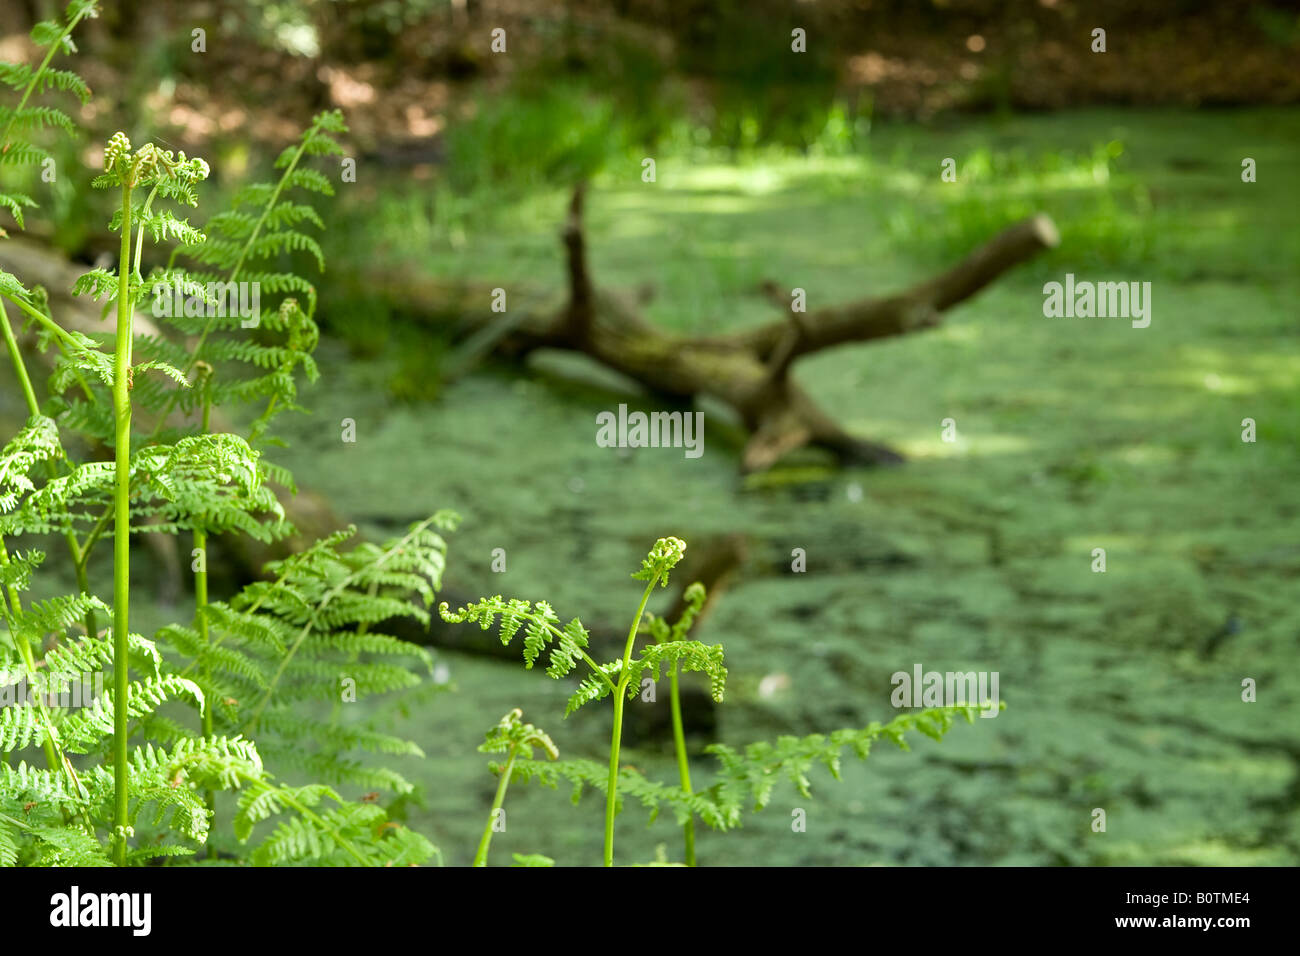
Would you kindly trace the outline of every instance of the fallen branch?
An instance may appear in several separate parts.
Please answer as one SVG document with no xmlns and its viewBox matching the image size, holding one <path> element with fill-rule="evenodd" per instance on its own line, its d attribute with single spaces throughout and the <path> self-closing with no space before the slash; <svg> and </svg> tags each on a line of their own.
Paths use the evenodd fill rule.
<svg viewBox="0 0 1300 956">
<path fill-rule="evenodd" d="M 830 347 L 912 333 L 939 325 L 944 311 L 971 297 L 1012 268 L 1060 241 L 1050 217 L 1040 214 L 1006 229 L 948 271 L 893 296 L 863 299 L 781 319 L 753 329 L 717 336 L 681 336 L 663 330 L 644 320 L 632 304 L 593 285 L 588 267 L 582 217 L 584 190 L 580 185 L 574 192 L 562 238 L 567 254 L 568 300 L 550 313 L 534 313 L 496 336 L 496 351 L 517 358 L 542 347 L 582 352 L 666 398 L 684 401 L 707 395 L 734 407 L 751 435 L 742 455 L 742 468 L 748 472 L 768 468 L 785 454 L 808 444 L 831 450 L 846 464 L 887 464 L 903 460 L 893 449 L 849 435 L 791 378 L 791 369 L 800 358 Z M 464 318 L 473 332 L 490 318 L 475 313 Z M 771 282 L 764 289 L 769 299 L 787 306 Z"/>
</svg>

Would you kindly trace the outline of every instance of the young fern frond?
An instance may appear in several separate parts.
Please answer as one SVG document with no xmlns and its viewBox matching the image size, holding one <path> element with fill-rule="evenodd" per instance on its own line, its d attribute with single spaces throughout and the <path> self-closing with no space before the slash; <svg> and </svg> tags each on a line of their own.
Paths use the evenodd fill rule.
<svg viewBox="0 0 1300 956">
<path fill-rule="evenodd" d="M 559 752 L 550 736 L 540 729 L 531 724 L 522 721 L 522 710 L 515 708 L 501 719 L 498 724 L 486 734 L 484 743 L 479 745 L 478 751 L 484 753 L 504 753 L 517 750 L 526 759 L 531 759 L 535 748 L 541 748 L 551 760 L 558 760 Z"/>
<path fill-rule="evenodd" d="M 696 619 L 703 608 L 707 595 L 704 585 L 699 582 L 694 582 L 685 589 L 682 596 L 685 606 L 677 622 L 670 626 L 666 620 L 647 612 L 647 628 L 656 643 L 678 642 L 685 640 Z"/>
<path fill-rule="evenodd" d="M 619 805 L 620 749 L 623 708 L 626 700 L 636 695 L 641 674 L 651 670 L 657 678 L 663 663 L 703 671 L 709 674 L 714 695 L 720 700 L 726 677 L 720 646 L 711 648 L 697 642 L 681 641 L 647 647 L 639 658 L 633 658 L 634 645 L 650 594 L 657 586 L 666 586 L 669 573 L 685 555 L 685 542 L 673 537 L 659 539 L 631 577 L 648 582 L 631 626 L 622 660 L 599 666 L 585 651 L 589 643 L 588 632 L 576 617 L 561 630 L 558 617 L 548 603 L 496 597 L 484 599 L 452 612 L 446 602 L 439 606 L 440 615 L 449 623 L 476 620 L 485 631 L 499 619 L 502 644 L 507 644 L 521 629 L 525 629 L 524 654 L 526 668 L 531 668 L 549 644 L 553 644 L 547 674 L 557 680 L 571 673 L 580 657 L 592 671 L 569 700 L 565 717 L 586 703 L 613 695 L 614 719 L 609 766 L 603 789 L 606 795 L 605 866 L 612 866 L 614 818 Z"/>
<path fill-rule="evenodd" d="M 614 696 L 615 724 L 609 767 L 588 760 L 538 761 L 514 745 L 519 711 L 507 716 L 480 749 L 508 753 L 507 761 L 490 765 L 501 777 L 497 807 L 508 783 L 536 781 L 554 789 L 562 779 L 570 784 L 575 805 L 589 786 L 606 798 L 605 864 L 611 865 L 613 821 L 627 796 L 636 799 L 648 811 L 652 822 L 664 807 L 670 808 L 684 833 L 686 865 L 695 865 L 694 828 L 696 819 L 721 832 L 739 827 L 747 810 L 755 812 L 767 806 L 777 785 L 787 780 L 804 798 L 811 795 L 810 769 L 819 764 L 839 780 L 842 751 L 849 746 L 860 759 L 866 759 L 873 741 L 884 738 L 907 750 L 906 733 L 917 731 L 940 741 L 959 715 L 971 723 L 979 708 L 968 706 L 936 708 L 901 715 L 886 723 L 875 722 L 866 727 L 751 744 L 739 752 L 721 743 L 705 748 L 720 764 L 716 779 L 703 789 L 692 788 L 682 723 L 678 682 L 679 672 L 696 670 L 709 676 L 712 699 L 722 701 L 727 675 L 722 646 L 687 639 L 706 601 L 706 591 L 698 582 L 684 589 L 685 606 L 676 623 L 645 613 L 646 599 L 682 558 L 686 544 L 670 537 L 658 541 L 633 577 L 647 582 L 622 659 L 599 666 L 582 652 L 591 670 L 568 701 L 565 716 L 590 702 Z M 644 678 L 658 681 L 665 666 L 670 676 L 674 739 L 681 785 L 673 786 L 648 780 L 635 769 L 618 764 L 621 704 L 637 695 Z M 486 630 L 499 620 L 503 644 L 525 628 L 525 662 L 530 668 L 549 642 L 562 640 L 558 618 L 548 603 L 503 599 L 498 596 L 467 605 L 453 614 L 444 603 L 439 610 L 448 622 L 476 621 Z M 634 656 L 633 651 L 643 617 L 652 642 Z M 567 675 L 573 666 L 572 653 L 561 653 L 557 676 Z M 479 848 L 484 859 L 489 830 Z"/>
<path fill-rule="evenodd" d="M 114 776 L 112 851 L 114 863 L 126 865 L 130 834 L 129 719 L 151 709 L 134 708 L 129 673 L 129 640 L 131 488 L 133 388 L 132 347 L 135 298 L 141 285 L 140 260 L 145 230 L 141 225 L 133 253 L 131 231 L 134 213 L 147 220 L 156 196 L 190 205 L 197 204 L 195 184 L 208 176 L 208 165 L 201 159 L 187 159 L 183 151 L 179 156 L 148 143 L 135 150 L 125 135 L 119 132 L 110 139 L 104 150 L 104 172 L 92 182 L 97 187 L 119 189 L 121 214 L 111 223 L 121 234 L 115 302 L 117 311 L 111 389 L 114 418 L 113 527 L 114 537 L 113 660 L 112 729 Z M 138 210 L 133 203 L 133 191 L 149 189 L 147 198 Z M 141 689 L 147 695 L 158 688 L 147 686 Z M 161 678 L 164 688 L 172 678 Z"/>
<path fill-rule="evenodd" d="M 445 602 L 439 608 L 440 615 L 447 623 L 460 623 L 468 620 L 478 622 L 483 630 L 489 630 L 499 618 L 501 643 L 506 646 L 522 628 L 525 632 L 523 654 L 526 668 L 531 669 L 550 644 L 548 675 L 557 680 L 567 676 L 581 659 L 586 659 L 593 669 L 598 669 L 584 651 L 589 645 L 589 633 L 576 617 L 561 629 L 560 620 L 551 606 L 545 600 L 534 603 L 518 599 L 503 600 L 499 595 L 464 606 L 453 613 Z"/>
<path fill-rule="evenodd" d="M 503 717 L 496 726 L 489 731 L 478 750 L 484 753 L 505 753 L 507 757 L 504 764 L 492 764 L 492 768 L 499 776 L 498 786 L 483 834 L 474 861 L 474 866 L 479 867 L 485 866 L 492 836 L 503 810 L 504 799 L 512 776 L 512 769 L 518 757 L 531 761 L 535 748 L 541 748 L 552 761 L 558 760 L 559 752 L 548 734 L 531 724 L 522 722 L 522 710 L 515 708 Z"/>
</svg>

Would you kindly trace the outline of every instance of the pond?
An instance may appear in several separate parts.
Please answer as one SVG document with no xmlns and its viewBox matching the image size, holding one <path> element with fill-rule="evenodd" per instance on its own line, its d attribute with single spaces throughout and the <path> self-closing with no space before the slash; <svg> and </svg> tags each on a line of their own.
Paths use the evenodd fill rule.
<svg viewBox="0 0 1300 956">
<path fill-rule="evenodd" d="M 1222 181 L 1170 162 L 1187 143 L 1217 143 L 1249 131 L 1255 152 L 1279 157 L 1298 130 L 1294 111 L 1228 114 L 1081 114 L 882 133 L 880 152 L 895 159 L 991 139 L 1029 152 L 1124 138 L 1127 179 L 1169 196 L 1151 221 L 1166 224 L 1141 255 L 1116 239 L 1098 279 L 1152 281 L 1163 320 L 1137 330 L 1127 322 L 1075 322 L 1043 316 L 1043 281 L 1095 260 L 1106 209 L 1036 179 L 1037 196 L 1062 227 L 1063 246 L 1045 261 L 1005 277 L 930 333 L 824 352 L 796 368 L 797 378 L 854 433 L 893 444 L 911 458 L 902 468 L 841 471 L 813 452 L 750 479 L 738 475 L 739 430 L 723 409 L 703 406 L 709 438 L 699 459 L 672 448 L 608 448 L 593 439 L 597 415 L 625 405 L 650 413 L 662 407 L 574 355 L 542 354 L 526 368 L 488 364 L 444 389 L 435 403 L 395 404 L 374 367 L 331 342 L 322 353 L 328 388 L 310 396 L 316 416 L 294 422 L 285 463 L 376 537 L 442 506 L 465 518 L 451 545 L 447 583 L 456 593 L 542 598 L 591 625 L 627 622 L 639 592 L 629 575 L 655 538 L 670 534 L 698 544 L 741 533 L 747 557 L 696 636 L 725 644 L 730 677 L 715 733 L 729 745 L 889 720 L 892 673 L 913 670 L 999 672 L 1005 712 L 903 753 L 881 742 L 864 764 L 846 754 L 840 783 L 815 768 L 810 800 L 786 785 L 736 833 L 700 835 L 700 861 L 715 864 L 1234 864 L 1297 862 L 1297 610 L 1298 359 L 1294 348 L 1295 236 L 1278 248 L 1243 249 L 1279 228 L 1272 200 L 1237 183 L 1229 144 Z M 659 195 L 613 179 L 592 192 L 589 234 L 597 283 L 660 283 L 650 317 L 680 329 L 734 327 L 767 317 L 753 284 L 772 274 L 829 302 L 891 290 L 932 270 L 947 250 L 903 241 L 885 225 L 900 209 L 933 200 L 894 184 L 869 157 L 822 164 L 806 175 L 777 162 L 757 190 L 750 170 L 699 166 Z M 432 834 L 453 863 L 468 862 L 495 785 L 475 744 L 513 706 L 553 735 L 563 756 L 602 759 L 610 718 L 596 709 L 560 719 L 570 686 L 509 662 L 449 654 L 455 692 L 423 704 L 407 725 L 430 758 L 406 768 L 425 790 L 408 819 Z M 515 787 L 492 857 L 541 852 L 566 865 L 599 862 L 600 800 L 571 807 L 567 793 Z M 562 275 L 553 222 L 523 213 L 509 236 L 488 232 L 429 266 L 496 284 Z M 619 819 L 620 859 L 681 858 L 676 830 L 631 806 Z M 676 779 L 670 752 L 643 739 L 624 758 L 654 778 Z M 1242 418 L 1267 422 L 1267 438 L 1241 441 Z M 356 444 L 338 441 L 340 419 L 357 421 Z M 712 759 L 697 754 L 692 776 L 707 782 Z M 1259 681 L 1259 701 L 1242 701 L 1245 678 Z M 1213 248 L 1201 242 L 1210 223 L 1222 230 Z M 1107 831 L 1094 832 L 1095 809 L 1106 810 Z"/>
</svg>

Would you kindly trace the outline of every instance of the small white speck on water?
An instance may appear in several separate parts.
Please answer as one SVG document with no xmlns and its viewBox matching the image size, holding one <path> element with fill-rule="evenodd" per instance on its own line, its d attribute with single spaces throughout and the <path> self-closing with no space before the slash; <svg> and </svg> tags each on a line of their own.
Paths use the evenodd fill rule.
<svg viewBox="0 0 1300 956">
<path fill-rule="evenodd" d="M 784 673 L 771 673 L 761 679 L 758 689 L 758 693 L 761 698 L 769 699 L 775 696 L 781 691 L 789 689 L 791 682 L 789 676 Z"/>
</svg>

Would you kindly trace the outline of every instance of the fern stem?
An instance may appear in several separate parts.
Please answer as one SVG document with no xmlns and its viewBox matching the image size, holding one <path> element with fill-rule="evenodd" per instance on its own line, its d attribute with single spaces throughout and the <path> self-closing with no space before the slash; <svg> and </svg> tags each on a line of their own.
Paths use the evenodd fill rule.
<svg viewBox="0 0 1300 956">
<path fill-rule="evenodd" d="M 655 575 L 649 582 L 642 597 L 630 629 L 625 648 L 620 679 L 614 692 L 614 716 L 610 750 L 610 759 L 606 806 L 604 849 L 604 866 L 613 867 L 614 820 L 616 811 L 622 724 L 627 685 L 630 677 L 629 665 L 640 623 L 651 593 L 659 582 L 659 575 Z"/>
<path fill-rule="evenodd" d="M 143 277 L 140 273 L 146 220 L 151 211 L 152 203 L 159 189 L 159 184 L 156 183 L 151 190 L 142 208 L 142 212 L 137 230 L 136 244 L 134 258 L 132 278 L 138 280 L 143 284 Z"/>
<path fill-rule="evenodd" d="M 114 509 L 111 505 L 103 511 L 88 536 L 82 547 L 82 557 L 83 563 L 88 562 L 90 553 L 95 544 L 97 544 L 114 513 Z"/>
<path fill-rule="evenodd" d="M 130 373 L 133 311 L 131 285 L 131 185 L 123 184 L 122 219 L 117 301 L 118 308 L 113 383 L 115 442 L 113 655 L 114 661 L 114 829 L 113 860 L 119 866 L 125 866 L 127 846 L 126 833 L 129 822 L 128 791 L 128 720 L 129 716 L 128 623 L 130 588 L 129 556 L 130 534 L 130 456 L 131 430 Z"/>
<path fill-rule="evenodd" d="M 206 648 L 210 643 L 209 624 L 205 611 L 208 601 L 208 583 L 206 569 L 206 532 L 196 527 L 193 532 L 194 547 L 198 554 L 198 567 L 194 574 L 195 588 L 196 626 L 200 636 L 201 646 Z M 205 700 L 205 705 L 202 712 L 202 731 L 205 738 L 211 740 L 214 735 L 214 723 L 213 708 L 210 702 Z M 208 789 L 205 793 L 205 802 L 211 817 L 215 823 L 215 791 Z M 211 694 L 211 668 L 205 664 L 203 668 L 205 694 Z M 208 845 L 208 858 L 215 858 L 216 852 L 214 846 Z"/>
<path fill-rule="evenodd" d="M 502 771 L 499 783 L 483 834 L 474 859 L 473 866 L 478 867 L 485 867 L 487 863 L 487 856 L 492 836 L 496 813 L 503 805 L 505 796 L 511 776 L 517 751 L 517 744 L 510 748 L 507 761 Z"/>
<path fill-rule="evenodd" d="M 617 689 L 614 702 L 614 713 L 610 755 L 610 765 L 607 792 L 604 844 L 603 866 L 613 867 L 614 818 L 616 813 L 619 760 L 624 703 L 624 685 L 621 681 Z"/>
<path fill-rule="evenodd" d="M 0 328 L 30 414 L 35 414 L 39 413 L 39 407 L 29 375 L 11 326 L 7 312 L 2 302 L 0 302 Z"/>
<path fill-rule="evenodd" d="M 74 571 L 79 591 L 86 596 L 90 594 L 88 577 L 85 556 L 77 544 L 73 531 L 67 531 L 66 538 L 68 545 L 73 557 Z M 97 618 L 93 608 L 87 608 L 84 619 L 84 624 L 88 637 L 93 638 L 98 634 Z"/>
<path fill-rule="evenodd" d="M 195 585 L 196 626 L 198 630 L 202 647 L 207 648 L 211 641 L 206 609 L 208 602 L 208 580 L 206 568 L 206 529 L 196 527 L 193 531 L 194 548 L 197 552 L 198 566 L 194 571 Z M 206 699 L 201 718 L 204 737 L 210 740 L 214 737 L 214 714 L 211 702 Z M 205 391 L 202 401 L 201 432 L 206 435 L 210 429 L 210 392 Z M 216 792 L 209 788 L 205 793 L 205 801 L 213 827 L 216 820 Z M 203 670 L 205 693 L 211 693 L 211 667 L 205 664 Z M 208 859 L 216 859 L 216 847 L 210 843 L 207 850 Z"/>
<path fill-rule="evenodd" d="M 614 683 L 600 666 L 586 652 L 579 648 L 579 652 L 584 660 L 595 674 L 602 678 L 605 682 L 613 691 L 617 688 Z"/>
<path fill-rule="evenodd" d="M 60 326 L 19 296 L 8 292 L 3 292 L 2 295 L 49 331 L 63 344 L 69 345 L 75 350 L 84 350 L 84 346 L 71 336 Z"/>
<path fill-rule="evenodd" d="M 30 415 L 35 417 L 41 413 L 27 368 L 14 334 L 2 301 L 0 301 L 0 332 L 3 336 Z M 66 530 L 65 537 L 75 568 L 79 590 L 83 594 L 89 594 L 88 580 L 82 553 L 73 530 Z M 96 620 L 93 610 L 87 609 L 85 619 L 88 637 L 94 637 L 97 632 Z M 52 479 L 57 471 L 52 463 L 47 462 L 47 472 Z"/>
<path fill-rule="evenodd" d="M 674 743 L 682 790 L 689 796 L 693 793 L 690 778 L 689 763 L 685 743 L 679 688 L 678 664 L 674 661 L 670 674 L 670 703 Z M 696 867 L 694 819 L 692 814 L 683 825 L 684 847 L 684 858 L 687 866 Z"/>
</svg>

